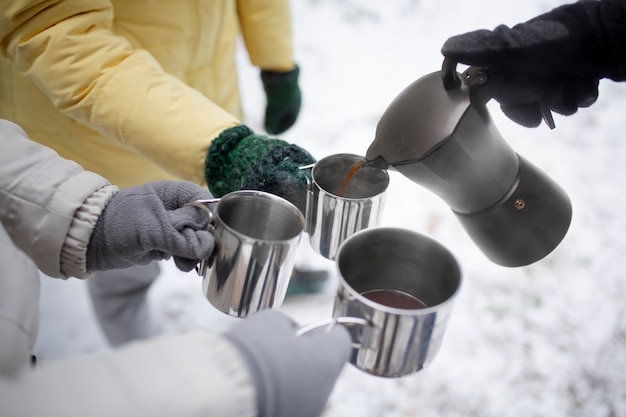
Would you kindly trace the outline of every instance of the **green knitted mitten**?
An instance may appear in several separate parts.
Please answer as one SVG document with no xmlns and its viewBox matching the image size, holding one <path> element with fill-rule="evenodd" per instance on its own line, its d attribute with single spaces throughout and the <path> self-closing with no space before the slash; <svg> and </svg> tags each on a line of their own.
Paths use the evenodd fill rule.
<svg viewBox="0 0 626 417">
<path fill-rule="evenodd" d="M 250 128 L 244 125 L 240 125 L 223 131 L 212 143 L 206 158 L 205 177 L 208 186 L 213 195 L 220 197 L 232 191 L 247 189 L 259 190 L 278 195 L 290 201 L 304 213 L 306 205 L 306 195 L 307 179 L 310 175 L 310 170 L 302 170 L 298 167 L 314 163 L 315 159 L 304 149 L 279 139 L 255 134 Z"/>
<path fill-rule="evenodd" d="M 266 95 L 267 101 L 265 116 L 265 128 L 268 133 L 273 134 L 279 134 L 290 128 L 295 122 L 298 116 L 301 105 L 301 91 L 298 84 L 299 68 L 297 65 L 294 70 L 286 72 L 280 72 L 265 70 L 261 70 L 261 77 Z"/>
</svg>

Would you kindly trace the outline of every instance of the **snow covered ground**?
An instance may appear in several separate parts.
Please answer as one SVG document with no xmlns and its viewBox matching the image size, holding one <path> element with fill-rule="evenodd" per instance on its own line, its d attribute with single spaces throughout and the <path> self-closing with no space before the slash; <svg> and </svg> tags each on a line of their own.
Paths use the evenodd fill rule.
<svg viewBox="0 0 626 417">
<path fill-rule="evenodd" d="M 526 268 L 504 268 L 491 263 L 474 245 L 449 210 L 435 195 L 392 172 L 382 225 L 404 227 L 430 235 L 451 249 L 463 268 L 464 284 L 455 304 L 440 353 L 428 368 L 413 376 L 396 379 L 374 378 L 347 365 L 331 396 L 326 417 L 474 416 L 497 417 L 626 416 L 626 278 L 624 273 L 626 245 L 626 197 L 623 191 L 626 180 L 626 85 L 603 80 L 597 104 L 570 117 L 555 116 L 557 128 L 525 129 L 504 118 L 496 103 L 490 103 L 490 111 L 501 133 L 515 150 L 548 173 L 568 192 L 574 207 L 573 223 L 563 243 L 550 256 Z M 391 100 L 419 76 L 441 69 L 440 47 L 448 37 L 471 30 L 521 22 L 566 2 L 555 0 L 502 1 L 498 0 L 390 0 L 383 2 L 363 0 L 293 0 L 295 38 L 304 99 L 301 116 L 296 126 L 281 137 L 305 147 L 318 158 L 340 152 L 364 154 L 374 135 L 376 123 Z M 43 279 L 41 330 L 36 350 L 43 361 L 109 350 L 93 319 L 83 282 Z M 237 321 L 214 310 L 202 296 L 200 277 L 179 272 L 171 263 L 163 263 L 163 273 L 150 294 L 155 315 L 163 331 L 181 331 L 192 328 L 224 330 Z M 333 271 L 333 278 L 322 295 L 289 298 L 281 309 L 303 324 L 331 316 L 335 280 L 333 263 L 312 252 L 304 236 L 298 263 Z M 248 125 L 261 131 L 264 98 L 256 69 L 250 68 L 245 55 L 241 54 L 241 78 Z"/>
</svg>

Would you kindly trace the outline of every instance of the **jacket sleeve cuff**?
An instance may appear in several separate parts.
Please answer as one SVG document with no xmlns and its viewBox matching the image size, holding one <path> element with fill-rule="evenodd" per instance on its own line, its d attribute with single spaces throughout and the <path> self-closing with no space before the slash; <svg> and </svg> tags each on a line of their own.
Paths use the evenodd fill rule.
<svg viewBox="0 0 626 417">
<path fill-rule="evenodd" d="M 82 279 L 86 278 L 92 274 L 86 270 L 86 261 L 87 247 L 93 230 L 100 215 L 110 200 L 119 190 L 117 186 L 107 185 L 97 190 L 86 199 L 80 208 L 76 210 L 67 235 L 61 250 L 60 259 L 60 272 L 62 278 L 76 277 Z"/>
</svg>

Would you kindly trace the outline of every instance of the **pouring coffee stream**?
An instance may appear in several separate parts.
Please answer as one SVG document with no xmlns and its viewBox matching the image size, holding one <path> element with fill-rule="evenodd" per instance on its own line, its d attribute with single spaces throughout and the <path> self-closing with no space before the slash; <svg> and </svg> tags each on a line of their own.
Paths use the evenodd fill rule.
<svg viewBox="0 0 626 417">
<path fill-rule="evenodd" d="M 353 178 L 356 174 L 363 166 L 367 162 L 365 159 L 360 161 L 355 162 L 351 167 L 342 184 L 337 195 L 341 197 L 345 197 L 345 192 L 348 186 Z"/>
<path fill-rule="evenodd" d="M 472 67 L 461 77 L 456 71 L 456 63 L 445 59 L 442 70 L 425 75 L 410 85 L 395 98 L 383 114 L 378 124 L 375 137 L 366 154 L 363 166 L 395 170 L 441 197 L 449 206 L 474 242 L 491 261 L 504 266 L 522 266 L 536 262 L 554 250 L 565 236 L 570 225 L 572 210 L 570 200 L 563 189 L 538 168 L 515 152 L 499 133 L 492 121 L 486 106 L 493 88 L 498 88 L 497 80 L 490 82 L 486 69 Z M 546 110 L 543 118 L 550 127 L 554 126 L 550 112 Z"/>
</svg>

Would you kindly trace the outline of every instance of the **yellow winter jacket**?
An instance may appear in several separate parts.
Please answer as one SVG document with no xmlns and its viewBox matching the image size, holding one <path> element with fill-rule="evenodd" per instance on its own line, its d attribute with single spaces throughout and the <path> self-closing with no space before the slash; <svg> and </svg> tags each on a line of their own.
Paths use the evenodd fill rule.
<svg viewBox="0 0 626 417">
<path fill-rule="evenodd" d="M 62 156 L 80 163 L 84 168 L 100 174 L 116 185 L 130 186 L 162 178 L 178 178 L 204 184 L 204 164 L 210 142 L 225 129 L 241 123 L 242 118 L 237 79 L 235 56 L 238 37 L 241 32 L 252 64 L 264 69 L 291 70 L 294 66 L 289 0 L 0 0 L 0 117 L 16 122 L 36 141 L 53 148 Z"/>
</svg>

